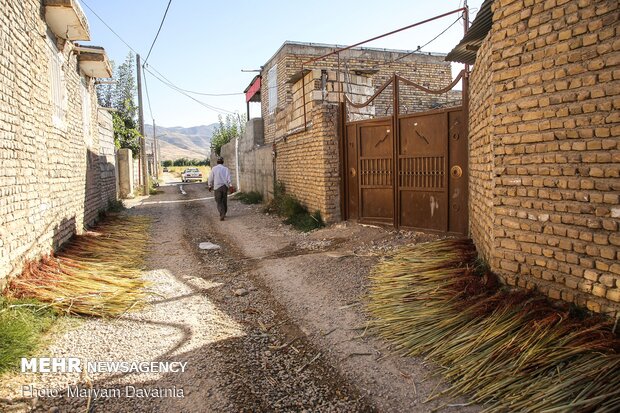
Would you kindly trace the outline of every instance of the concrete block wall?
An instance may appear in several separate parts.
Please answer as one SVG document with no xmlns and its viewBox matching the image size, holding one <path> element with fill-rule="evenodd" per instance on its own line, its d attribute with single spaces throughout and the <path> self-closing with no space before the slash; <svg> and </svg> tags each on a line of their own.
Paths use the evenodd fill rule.
<svg viewBox="0 0 620 413">
<path fill-rule="evenodd" d="M 237 177 L 237 171 L 236 162 L 238 162 L 239 178 L 239 189 L 244 192 L 256 191 L 261 193 L 265 200 L 272 199 L 274 186 L 273 179 L 273 166 L 272 145 L 262 145 L 263 135 L 263 121 L 259 118 L 255 118 L 250 120 L 246 123 L 245 134 L 238 140 L 238 152 L 235 147 L 237 143 L 234 141 L 222 146 L 221 155 L 224 159 L 224 164 L 230 169 L 233 183 L 236 187 Z"/>
<path fill-rule="evenodd" d="M 561 0 L 496 0 L 493 7 L 493 26 L 478 54 L 471 81 L 472 97 L 470 104 L 471 155 L 470 164 L 472 175 L 470 181 L 471 232 L 479 249 L 506 283 L 526 288 L 535 288 L 553 298 L 575 303 L 593 311 L 617 315 L 620 308 L 620 44 L 619 4 L 612 0 L 577 1 Z"/>
<path fill-rule="evenodd" d="M 34 259 L 60 245 L 95 219 L 99 210 L 105 207 L 104 199 L 111 199 L 114 195 L 109 162 L 111 136 L 106 130 L 109 126 L 100 127 L 100 119 L 108 116 L 98 111 L 93 79 L 86 77 L 80 73 L 73 44 L 58 39 L 50 34 L 41 12 L 41 0 L 14 1 L 0 0 L 0 121 L 0 284 L 4 283 L 7 276 L 18 274 L 26 260 Z M 52 89 L 59 93 L 60 99 L 54 100 Z M 54 76 L 53 62 L 58 62 L 58 69 Z M 99 155 L 106 157 L 104 163 Z"/>
<path fill-rule="evenodd" d="M 117 173 L 118 179 L 117 179 L 119 191 L 118 192 L 119 197 L 124 199 L 129 198 L 133 198 L 136 186 L 136 183 L 133 178 L 138 176 L 134 174 L 134 165 L 139 163 L 133 159 L 131 149 L 123 148 L 117 151 Z"/>
</svg>

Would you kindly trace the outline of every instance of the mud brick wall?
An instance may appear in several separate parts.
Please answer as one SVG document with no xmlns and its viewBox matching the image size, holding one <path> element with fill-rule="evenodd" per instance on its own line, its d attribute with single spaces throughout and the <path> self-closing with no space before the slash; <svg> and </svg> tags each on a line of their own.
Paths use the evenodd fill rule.
<svg viewBox="0 0 620 413">
<path fill-rule="evenodd" d="M 49 33 L 41 12 L 41 0 L 14 1 L 0 0 L 0 110 L 0 285 L 10 275 L 18 274 L 24 262 L 45 253 L 58 246 L 95 219 L 99 210 L 104 208 L 108 199 L 115 198 L 115 185 L 111 184 L 113 158 L 109 126 L 100 127 L 99 121 L 102 114 L 98 111 L 93 79 L 81 76 L 72 43 L 60 41 Z M 56 58 L 59 63 L 61 81 L 55 90 L 63 96 L 63 109 L 59 117 L 53 101 L 52 63 Z M 106 135 L 108 139 L 101 139 L 101 134 Z"/>
<path fill-rule="evenodd" d="M 451 65 L 444 60 L 444 55 L 434 54 L 409 54 L 404 51 L 393 51 L 380 49 L 359 48 L 341 52 L 340 59 L 335 55 L 307 65 L 306 69 L 328 69 L 327 81 L 335 81 L 339 74 L 345 93 L 355 93 L 350 86 L 361 83 L 362 78 L 371 77 L 374 90 L 378 88 L 395 73 L 431 89 L 440 89 L 452 82 Z M 275 140 L 278 129 L 276 119 L 280 111 L 284 110 L 294 99 L 292 88 L 293 84 L 289 80 L 295 75 L 300 73 L 303 63 L 314 57 L 317 57 L 337 49 L 326 45 L 312 45 L 290 42 L 286 42 L 263 67 L 261 89 L 261 110 L 265 125 L 265 142 L 270 143 Z M 404 85 L 400 89 L 402 114 L 431 109 L 442 105 L 455 106 L 460 105 L 460 93 L 447 93 L 440 95 L 428 94 Z M 389 88 L 376 99 L 376 115 L 392 114 L 392 92 Z M 269 113 L 269 91 L 272 87 L 277 89 L 277 106 L 274 113 Z M 276 64 L 277 80 L 276 85 L 270 85 L 268 72 Z"/>
<path fill-rule="evenodd" d="M 620 308 L 620 79 L 620 31 L 618 2 L 614 0 L 585 1 L 551 0 L 497 0 L 494 4 L 493 26 L 480 51 L 472 77 L 472 98 L 470 103 L 471 157 L 472 176 L 470 182 L 472 235 L 484 256 L 490 259 L 491 266 L 508 284 L 528 288 L 536 288 L 553 298 L 575 303 L 596 312 L 616 314 Z M 493 167 L 492 182 L 485 164 L 490 154 Z M 485 237 L 492 219 L 493 237 Z M 476 216 L 488 213 L 492 204 L 491 218 Z M 490 110 L 485 101 L 492 102 Z"/>
</svg>

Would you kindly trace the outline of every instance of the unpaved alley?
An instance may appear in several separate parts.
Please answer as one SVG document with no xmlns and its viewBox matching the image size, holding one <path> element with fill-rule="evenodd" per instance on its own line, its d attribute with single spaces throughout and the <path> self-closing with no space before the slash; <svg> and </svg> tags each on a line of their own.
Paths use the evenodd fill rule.
<svg viewBox="0 0 620 413">
<path fill-rule="evenodd" d="M 78 357 L 89 360 L 168 362 L 186 363 L 184 371 L 163 373 L 98 373 L 94 375 L 20 375 L 3 385 L 2 397 L 8 397 L 4 407 L 19 411 L 85 411 L 118 412 L 159 411 L 163 412 L 308 411 L 360 412 L 371 411 L 428 411 L 443 405 L 445 411 L 463 411 L 466 401 L 438 399 L 424 404 L 425 399 L 442 388 L 424 361 L 392 356 L 385 344 L 369 336 L 363 313 L 366 274 L 382 254 L 400 244 L 428 240 L 433 236 L 413 233 L 394 233 L 381 229 L 342 224 L 304 235 L 262 212 L 261 206 L 249 206 L 230 200 L 228 220 L 218 221 L 214 203 L 204 184 L 179 185 L 174 183 L 160 188 L 160 193 L 134 202 L 128 213 L 149 216 L 152 221 L 147 277 L 152 291 L 151 306 L 113 320 L 88 319 L 54 336 L 44 354 L 56 357 Z M 57 394 L 42 394 L 33 399 L 21 397 L 23 384 L 42 389 L 59 389 Z M 217 244 L 220 249 L 205 250 L 198 248 L 203 241 Z M 76 395 L 75 388 L 84 390 Z"/>
</svg>

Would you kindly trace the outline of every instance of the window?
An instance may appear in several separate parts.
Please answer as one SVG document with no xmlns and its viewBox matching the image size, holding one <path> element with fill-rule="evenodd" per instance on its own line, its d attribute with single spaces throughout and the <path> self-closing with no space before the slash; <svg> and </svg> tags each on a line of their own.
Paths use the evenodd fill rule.
<svg viewBox="0 0 620 413">
<path fill-rule="evenodd" d="M 273 114 L 277 106 L 278 96 L 277 73 L 277 64 L 269 68 L 268 75 L 268 79 L 267 83 L 268 91 L 268 113 Z"/>
<path fill-rule="evenodd" d="M 50 88 L 49 92 L 52 111 L 53 124 L 59 127 L 63 127 L 65 123 L 65 116 L 67 108 L 67 94 L 65 76 L 63 71 L 63 67 L 64 58 L 62 53 L 58 52 L 53 40 L 48 36 L 47 40 L 49 47 L 49 66 Z"/>
<path fill-rule="evenodd" d="M 93 142 L 91 127 L 91 118 L 92 114 L 91 107 L 91 95 L 89 91 L 89 83 L 88 79 L 83 77 L 81 80 L 82 105 L 83 130 L 85 142 L 87 147 L 91 147 Z"/>
</svg>

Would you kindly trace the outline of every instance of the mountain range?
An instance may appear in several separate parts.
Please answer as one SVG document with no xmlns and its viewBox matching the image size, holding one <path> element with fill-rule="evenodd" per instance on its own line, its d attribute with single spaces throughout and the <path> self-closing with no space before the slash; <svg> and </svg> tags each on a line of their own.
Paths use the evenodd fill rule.
<svg viewBox="0 0 620 413">
<path fill-rule="evenodd" d="M 209 157 L 210 149 L 210 140 L 213 133 L 218 123 L 189 127 L 164 127 L 156 126 L 156 133 L 160 149 L 161 161 L 168 160 L 175 160 L 180 158 L 197 159 L 203 160 Z M 147 138 L 147 142 L 152 142 L 153 130 L 153 126 L 145 123 L 145 133 Z"/>
</svg>

